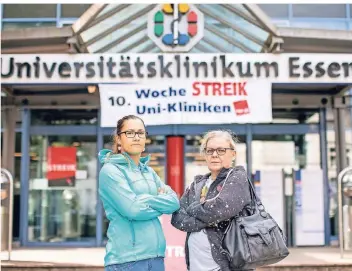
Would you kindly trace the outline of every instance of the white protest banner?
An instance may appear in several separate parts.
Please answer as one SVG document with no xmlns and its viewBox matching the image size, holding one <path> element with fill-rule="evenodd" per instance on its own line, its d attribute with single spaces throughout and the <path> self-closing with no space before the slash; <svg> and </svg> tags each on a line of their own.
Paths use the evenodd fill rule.
<svg viewBox="0 0 352 271">
<path fill-rule="evenodd" d="M 126 115 L 132 114 L 140 117 L 144 120 L 146 125 L 187 124 L 213 124 L 246 123 L 258 123 L 271 122 L 272 118 L 271 87 L 271 83 L 265 80 L 261 81 L 206 81 L 184 80 L 174 81 L 163 80 L 152 83 L 136 84 L 99 84 L 101 108 L 101 127 L 115 127 L 118 119 Z"/>
</svg>

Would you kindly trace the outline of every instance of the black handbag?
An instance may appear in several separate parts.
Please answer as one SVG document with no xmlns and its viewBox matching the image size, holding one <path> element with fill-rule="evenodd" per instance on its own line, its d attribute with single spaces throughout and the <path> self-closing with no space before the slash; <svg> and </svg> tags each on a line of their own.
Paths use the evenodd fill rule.
<svg viewBox="0 0 352 271">
<path fill-rule="evenodd" d="M 230 220 L 228 227 L 226 228 L 224 236 L 222 240 L 222 246 L 221 253 L 227 256 L 233 270 L 239 270 L 254 269 L 259 267 L 276 263 L 280 261 L 290 254 L 286 245 L 286 239 L 282 231 L 274 219 L 266 212 L 264 207 L 260 200 L 256 194 L 252 183 L 248 180 L 250 189 L 251 201 L 251 205 L 245 207 L 239 215 Z M 225 186 L 227 179 L 231 172 L 230 171 L 224 183 Z"/>
</svg>

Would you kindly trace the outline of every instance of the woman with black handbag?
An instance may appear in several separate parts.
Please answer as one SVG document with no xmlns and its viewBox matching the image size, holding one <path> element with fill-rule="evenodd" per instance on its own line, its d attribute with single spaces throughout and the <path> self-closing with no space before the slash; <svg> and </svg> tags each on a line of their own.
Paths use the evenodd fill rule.
<svg viewBox="0 0 352 271">
<path fill-rule="evenodd" d="M 251 204 L 251 195 L 246 171 L 242 166 L 232 167 L 233 162 L 236 156 L 236 140 L 229 131 L 215 130 L 207 133 L 204 138 L 201 147 L 201 152 L 205 155 L 205 159 L 210 172 L 202 176 L 196 176 L 194 182 L 186 190 L 180 200 L 180 209 L 172 215 L 172 225 L 178 229 L 187 232 L 185 248 L 187 269 L 191 271 L 228 271 L 233 270 L 230 259 L 223 251 L 222 243 L 231 219 L 238 215 L 245 207 Z"/>
</svg>

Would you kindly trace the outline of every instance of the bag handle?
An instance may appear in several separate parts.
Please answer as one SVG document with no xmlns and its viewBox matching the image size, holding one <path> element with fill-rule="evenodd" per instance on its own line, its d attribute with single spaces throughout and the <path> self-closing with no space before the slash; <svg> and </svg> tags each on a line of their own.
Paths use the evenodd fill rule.
<svg viewBox="0 0 352 271">
<path fill-rule="evenodd" d="M 249 178 L 247 178 L 248 183 L 249 182 L 251 197 L 253 196 L 253 198 L 255 202 L 258 206 L 261 205 L 262 205 L 262 203 L 258 196 L 256 192 L 253 184 L 252 181 L 249 180 Z"/>
</svg>

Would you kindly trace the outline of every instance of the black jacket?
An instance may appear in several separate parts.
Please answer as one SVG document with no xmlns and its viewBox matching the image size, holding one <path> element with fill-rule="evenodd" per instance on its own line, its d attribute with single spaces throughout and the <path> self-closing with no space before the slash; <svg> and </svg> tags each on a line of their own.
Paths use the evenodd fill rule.
<svg viewBox="0 0 352 271">
<path fill-rule="evenodd" d="M 178 229 L 187 232 L 185 248 L 186 260 L 187 267 L 189 270 L 189 261 L 188 240 L 190 233 L 199 231 L 205 229 L 209 242 L 214 245 L 211 246 L 212 256 L 215 262 L 220 266 L 222 271 L 231 271 L 229 262 L 226 256 L 220 253 L 221 241 L 230 219 L 239 213 L 246 205 L 250 204 L 251 200 L 249 186 L 246 171 L 242 166 L 237 166 L 231 173 L 224 187 L 222 187 L 226 177 L 230 169 L 223 168 L 218 175 L 216 179 L 210 186 L 204 203 L 200 203 L 200 199 L 201 191 L 210 174 L 196 176 L 194 181 L 186 190 L 180 200 L 180 209 L 172 215 L 172 225 Z M 212 200 L 219 192 L 222 189 L 221 193 L 217 198 Z"/>
</svg>

